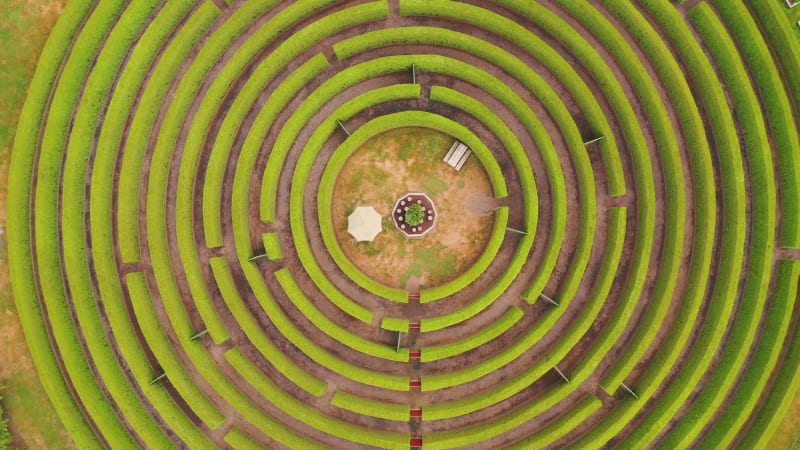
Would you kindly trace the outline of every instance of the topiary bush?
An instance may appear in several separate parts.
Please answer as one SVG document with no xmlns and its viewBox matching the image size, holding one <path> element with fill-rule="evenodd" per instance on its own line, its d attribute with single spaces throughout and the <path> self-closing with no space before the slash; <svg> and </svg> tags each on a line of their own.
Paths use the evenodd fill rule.
<svg viewBox="0 0 800 450">
<path fill-rule="evenodd" d="M 406 210 L 404 219 L 407 224 L 411 226 L 417 226 L 421 224 L 424 220 L 425 216 L 425 212 L 421 205 L 417 204 L 413 204 Z"/>
</svg>

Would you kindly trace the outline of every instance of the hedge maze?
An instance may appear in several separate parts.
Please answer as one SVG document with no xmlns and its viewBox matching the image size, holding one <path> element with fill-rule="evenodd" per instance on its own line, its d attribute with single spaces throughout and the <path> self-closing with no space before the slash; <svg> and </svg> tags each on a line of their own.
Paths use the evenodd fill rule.
<svg viewBox="0 0 800 450">
<path fill-rule="evenodd" d="M 301 0 L 104 0 L 69 2 L 43 52 L 17 131 L 9 182 L 8 243 L 15 298 L 38 372 L 57 412 L 80 448 L 447 448 L 766 447 L 800 388 L 800 305 L 797 300 L 800 271 L 800 35 L 794 11 L 781 1 L 707 0 L 535 0 Z M 497 203 L 489 244 L 473 266 L 448 283 L 416 293 L 380 285 L 347 259 L 333 231 L 332 194 L 337 175 L 348 157 L 373 136 L 403 127 L 431 127 L 467 144 L 488 173 Z"/>
</svg>

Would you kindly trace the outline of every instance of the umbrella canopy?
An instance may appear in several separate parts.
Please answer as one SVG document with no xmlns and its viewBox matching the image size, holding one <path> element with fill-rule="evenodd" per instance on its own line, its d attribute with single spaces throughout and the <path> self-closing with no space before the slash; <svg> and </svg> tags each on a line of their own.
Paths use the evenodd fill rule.
<svg viewBox="0 0 800 450">
<path fill-rule="evenodd" d="M 358 206 L 355 210 L 348 218 L 348 232 L 358 241 L 372 241 L 382 230 L 382 219 L 380 214 L 371 206 Z"/>
</svg>

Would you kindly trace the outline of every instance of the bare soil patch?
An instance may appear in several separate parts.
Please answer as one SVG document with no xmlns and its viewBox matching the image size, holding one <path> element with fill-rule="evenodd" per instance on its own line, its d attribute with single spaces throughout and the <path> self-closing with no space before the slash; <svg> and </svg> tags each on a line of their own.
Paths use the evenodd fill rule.
<svg viewBox="0 0 800 450">
<path fill-rule="evenodd" d="M 453 141 L 452 136 L 425 128 L 400 128 L 379 135 L 367 142 L 353 154 L 343 167 L 335 184 L 333 206 L 333 223 L 337 239 L 345 254 L 356 267 L 375 280 L 390 287 L 423 289 L 442 284 L 455 278 L 475 262 L 487 244 L 494 219 L 491 212 L 480 205 L 491 205 L 492 191 L 488 176 L 474 154 L 458 172 L 441 161 Z M 421 239 L 409 239 L 396 230 L 391 220 L 391 211 L 397 199 L 408 192 L 424 192 L 434 201 L 438 214 L 436 228 Z M 358 205 L 372 205 L 383 217 L 383 231 L 371 242 L 357 242 L 347 232 L 347 218 Z"/>
</svg>

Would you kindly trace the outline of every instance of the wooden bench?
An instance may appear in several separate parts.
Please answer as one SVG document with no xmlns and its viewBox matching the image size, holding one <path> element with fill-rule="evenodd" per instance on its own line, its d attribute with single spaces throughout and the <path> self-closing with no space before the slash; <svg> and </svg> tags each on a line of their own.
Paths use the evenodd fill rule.
<svg viewBox="0 0 800 450">
<path fill-rule="evenodd" d="M 443 161 L 452 166 L 455 170 L 459 171 L 462 167 L 472 152 L 466 145 L 458 141 L 455 141 L 450 148 L 443 160 Z"/>
</svg>

